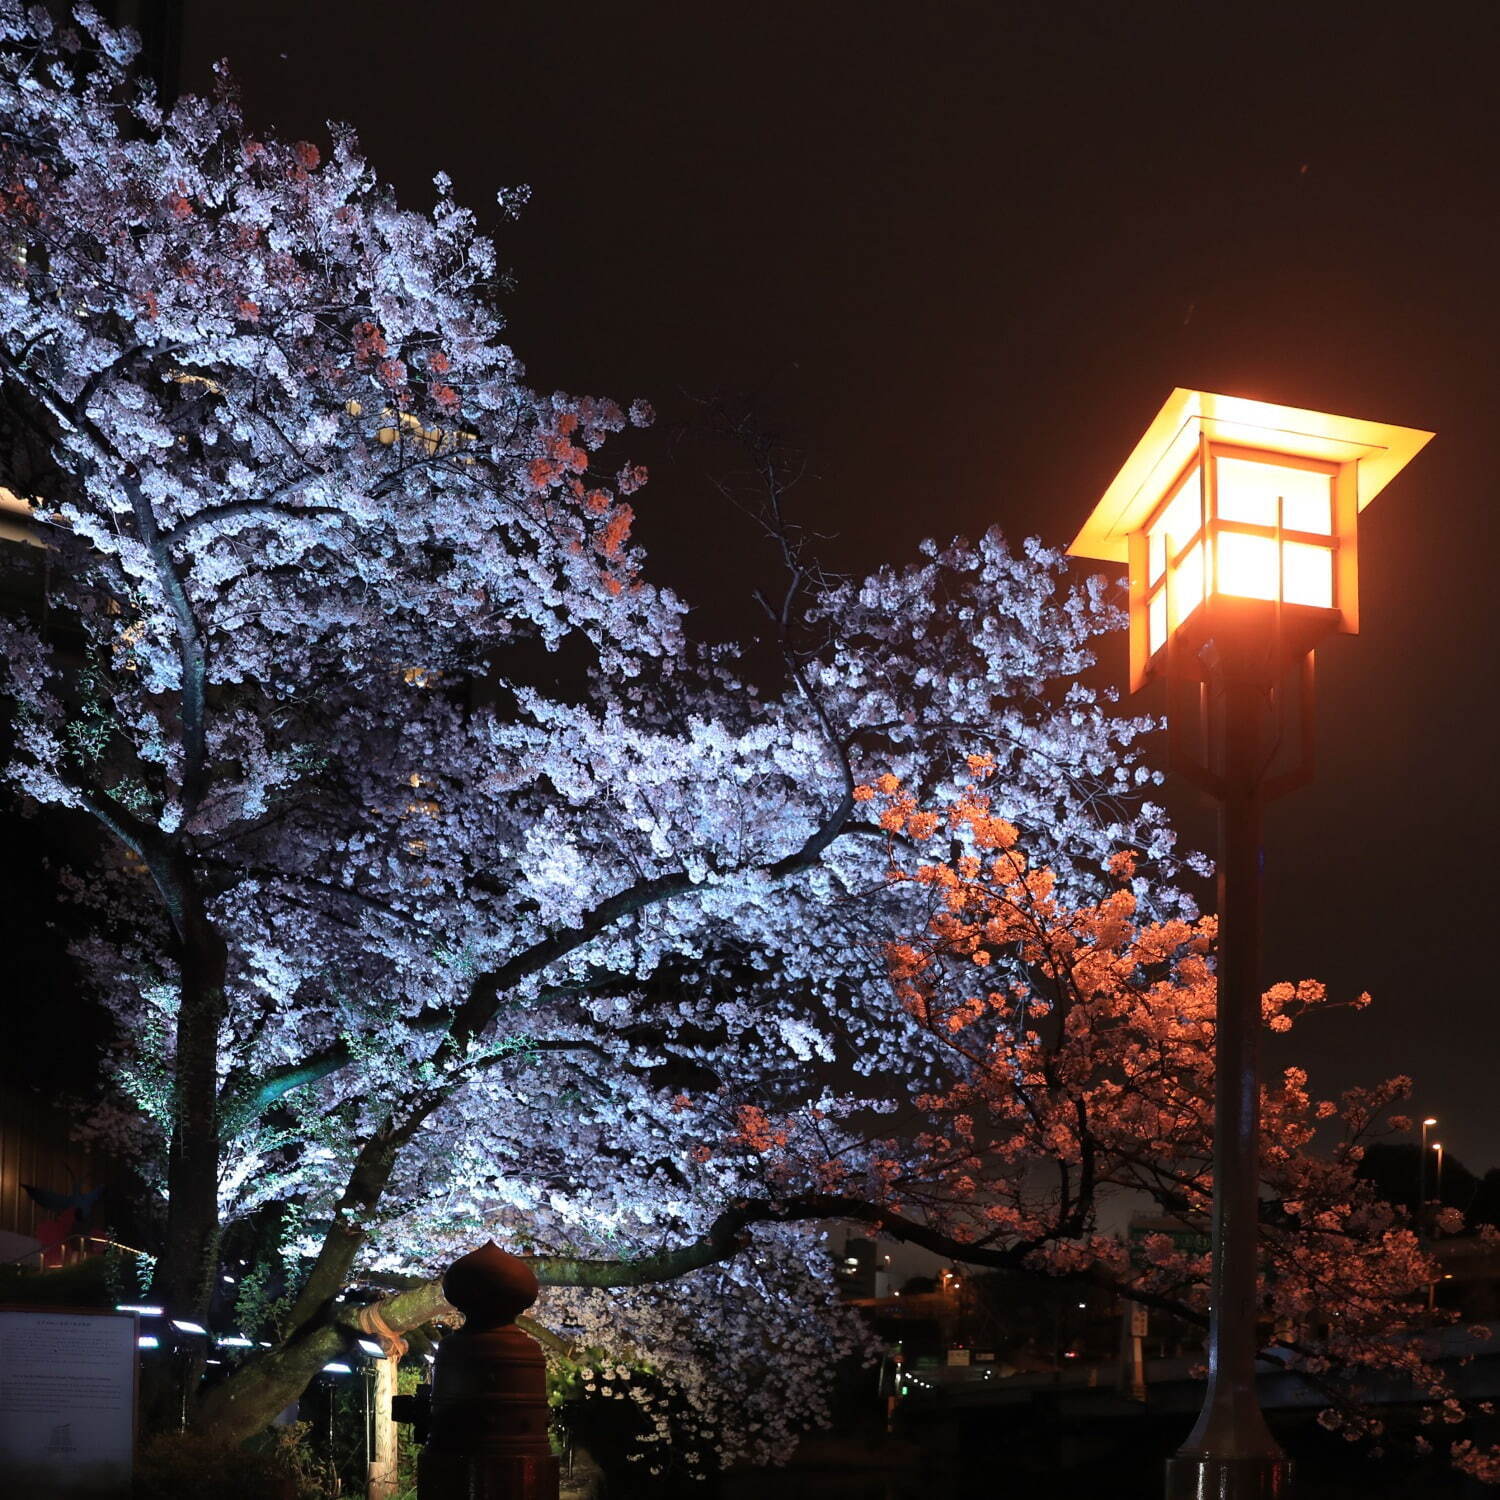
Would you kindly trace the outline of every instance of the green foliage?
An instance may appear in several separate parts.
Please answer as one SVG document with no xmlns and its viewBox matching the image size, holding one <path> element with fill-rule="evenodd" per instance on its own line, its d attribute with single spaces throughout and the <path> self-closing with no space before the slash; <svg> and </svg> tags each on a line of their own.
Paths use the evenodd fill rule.
<svg viewBox="0 0 1500 1500">
<path fill-rule="evenodd" d="M 547 1396 L 549 1407 L 557 1408 L 569 1402 L 583 1401 L 595 1395 L 602 1384 L 612 1396 L 617 1391 L 622 1394 L 635 1380 L 643 1380 L 655 1374 L 654 1367 L 643 1361 L 629 1362 L 595 1347 L 584 1349 L 574 1349 L 568 1354 L 550 1350 L 547 1362 Z M 618 1372 L 607 1376 L 605 1371 Z"/>
<path fill-rule="evenodd" d="M 275 1221 L 249 1268 L 240 1277 L 235 1303 L 236 1320 L 241 1328 L 255 1336 L 281 1336 L 282 1322 L 292 1303 L 296 1271 L 301 1262 L 293 1248 L 302 1232 L 306 1212 L 300 1204 L 284 1203 L 275 1206 Z M 274 1294 L 278 1285 L 283 1289 L 279 1295 Z"/>
<path fill-rule="evenodd" d="M 272 1281 L 276 1269 L 270 1258 L 261 1258 L 240 1276 L 235 1301 L 235 1319 L 238 1327 L 253 1335 L 261 1333 L 273 1321 L 273 1310 L 277 1300 L 272 1294 Z"/>
<path fill-rule="evenodd" d="M 115 1246 L 115 1229 L 106 1227 L 103 1237 L 112 1244 L 97 1260 L 102 1269 L 103 1290 L 105 1304 L 111 1306 L 139 1300 L 148 1294 L 157 1258 L 145 1252 L 126 1251 Z"/>
<path fill-rule="evenodd" d="M 370 1454 L 366 1422 L 368 1387 L 363 1367 L 357 1366 L 353 1376 L 322 1377 L 302 1399 L 298 1413 L 311 1419 L 307 1439 L 316 1454 L 318 1471 L 326 1476 L 332 1493 L 348 1496 L 360 1494 L 364 1488 Z"/>
<path fill-rule="evenodd" d="M 138 1454 L 133 1500 L 300 1500 L 323 1500 L 328 1491 L 303 1423 L 269 1433 L 260 1443 L 248 1448 L 229 1446 L 193 1432 L 161 1434 L 145 1439 Z"/>
<path fill-rule="evenodd" d="M 141 779 L 134 777 L 121 777 L 109 790 L 110 797 L 131 812 L 142 817 L 151 811 L 155 806 L 153 795 Z"/>
<path fill-rule="evenodd" d="M 397 1469 L 397 1487 L 395 1500 L 417 1500 L 417 1463 L 422 1447 L 412 1439 L 412 1428 L 404 1424 L 398 1424 Z M 398 1367 L 397 1388 L 399 1393 L 405 1395 L 414 1394 L 425 1377 L 425 1371 L 415 1366 Z"/>
<path fill-rule="evenodd" d="M 101 760 L 107 751 L 116 728 L 114 720 L 107 706 L 108 690 L 101 673 L 94 669 L 83 678 L 83 693 L 77 716 L 69 721 L 65 730 L 65 739 L 70 756 L 78 765 L 87 766 Z"/>
<path fill-rule="evenodd" d="M 477 972 L 478 968 L 477 958 L 472 947 L 467 946 L 457 949 L 441 945 L 433 949 L 433 956 L 438 963 L 454 972 L 467 977 Z"/>
<path fill-rule="evenodd" d="M 296 1500 L 309 1496 L 363 1495 L 370 1453 L 367 1429 L 368 1401 L 373 1389 L 363 1367 L 356 1367 L 355 1375 L 316 1379 L 301 1400 L 299 1411 L 304 1418 L 281 1440 L 288 1451 L 294 1451 L 299 1472 L 305 1475 L 312 1488 L 296 1492 Z M 397 1482 L 394 1500 L 417 1500 L 416 1462 L 421 1448 L 411 1440 L 411 1428 L 397 1424 Z M 419 1366 L 397 1370 L 397 1390 L 405 1395 L 415 1391 L 423 1375 Z"/>
<path fill-rule="evenodd" d="M 695 1475 L 706 1449 L 679 1428 L 687 1413 L 678 1394 L 649 1362 L 621 1357 L 593 1348 L 566 1355 L 551 1354 L 548 1360 L 548 1399 L 553 1418 L 551 1437 L 554 1450 L 566 1467 L 577 1452 L 586 1455 L 586 1463 L 600 1463 L 609 1477 L 609 1493 L 624 1500 L 663 1500 L 670 1495 L 700 1493 Z M 692 1461 L 683 1463 L 678 1456 L 692 1453 Z"/>
<path fill-rule="evenodd" d="M 111 1246 L 102 1257 L 105 1293 L 111 1306 L 132 1300 L 134 1295 L 134 1266 L 126 1266 L 126 1261 L 134 1258 Z M 115 1241 L 115 1230 L 107 1225 L 103 1237 L 108 1241 Z"/>
<path fill-rule="evenodd" d="M 107 748 L 112 731 L 112 727 L 106 718 L 92 716 L 86 716 L 69 722 L 65 731 L 68 747 L 74 758 L 82 763 L 91 763 L 101 758 Z"/>
<path fill-rule="evenodd" d="M 140 1045 L 121 1057 L 117 1066 L 117 1076 L 120 1086 L 129 1099 L 153 1122 L 164 1129 L 171 1129 L 175 1088 L 171 1067 L 168 1030 L 165 1018 L 153 1013 L 148 1015 L 139 1025 Z"/>
<path fill-rule="evenodd" d="M 313 779 L 327 769 L 332 762 L 332 758 L 325 752 L 309 744 L 299 744 L 293 746 L 290 755 L 290 764 L 295 777 L 299 780 Z"/>
</svg>

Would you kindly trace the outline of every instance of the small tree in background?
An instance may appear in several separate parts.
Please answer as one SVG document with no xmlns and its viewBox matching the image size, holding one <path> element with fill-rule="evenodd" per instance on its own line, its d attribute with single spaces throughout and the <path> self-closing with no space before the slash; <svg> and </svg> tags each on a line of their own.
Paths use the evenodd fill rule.
<svg viewBox="0 0 1500 1500">
<path fill-rule="evenodd" d="M 1030 862 L 988 788 L 993 766 L 983 755 L 971 758 L 976 781 L 952 799 L 920 800 L 891 775 L 855 790 L 891 837 L 891 881 L 927 896 L 926 924 L 886 948 L 895 993 L 934 1051 L 933 1082 L 913 1090 L 914 1123 L 886 1139 L 841 1127 L 816 1108 L 785 1116 L 743 1107 L 723 1149 L 761 1158 L 767 1212 L 857 1219 L 958 1262 L 1072 1280 L 1207 1326 L 1208 1254 L 1183 1251 L 1164 1233 L 1146 1237 L 1140 1258 L 1099 1220 L 1110 1204 L 1145 1205 L 1207 1235 L 1211 1216 L 1215 982 L 1212 960 L 1215 919 L 1151 918 L 1135 894 L 1136 857 L 1122 850 L 1111 863 L 1120 887 L 1102 899 L 1078 903 L 1048 867 Z M 1461 1424 L 1466 1418 L 1454 1384 L 1420 1336 L 1460 1315 L 1426 1310 L 1427 1289 L 1441 1273 L 1405 1205 L 1386 1200 L 1361 1169 L 1367 1146 L 1412 1124 L 1395 1109 L 1411 1090 L 1405 1077 L 1319 1100 L 1295 1066 L 1262 1092 L 1261 1316 L 1268 1341 L 1327 1402 L 1319 1421 L 1352 1439 L 1380 1440 L 1386 1424 L 1367 1399 L 1374 1388 L 1407 1381 L 1427 1423 Z M 1320 983 L 1274 984 L 1262 998 L 1265 1027 L 1286 1033 L 1304 1013 L 1331 1005 Z M 1463 1438 L 1450 1446 L 1457 1467 L 1492 1482 L 1500 1475 L 1500 1456 Z M 1430 1228 L 1451 1235 L 1464 1227 L 1457 1208 L 1441 1208 Z"/>
</svg>

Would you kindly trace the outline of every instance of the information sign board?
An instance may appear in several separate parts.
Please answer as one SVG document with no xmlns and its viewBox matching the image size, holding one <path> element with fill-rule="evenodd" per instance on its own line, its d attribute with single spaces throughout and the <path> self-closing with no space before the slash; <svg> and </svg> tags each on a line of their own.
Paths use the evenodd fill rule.
<svg viewBox="0 0 1500 1500">
<path fill-rule="evenodd" d="M 135 1442 L 137 1374 L 137 1320 L 134 1315 L 97 1310 L 0 1305 L 0 1492 L 9 1500 L 106 1500 L 129 1495 Z"/>
</svg>

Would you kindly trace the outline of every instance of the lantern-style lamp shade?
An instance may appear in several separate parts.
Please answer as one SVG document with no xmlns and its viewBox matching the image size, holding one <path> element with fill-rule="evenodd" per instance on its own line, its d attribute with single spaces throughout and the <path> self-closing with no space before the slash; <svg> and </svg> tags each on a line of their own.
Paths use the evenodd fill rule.
<svg viewBox="0 0 1500 1500">
<path fill-rule="evenodd" d="M 1330 630 L 1358 631 L 1356 516 L 1433 436 L 1430 432 L 1180 388 L 1171 395 L 1069 548 L 1071 555 L 1129 563 L 1132 690 L 1150 678 L 1172 640 L 1211 633 L 1225 601 L 1258 601 L 1268 619 L 1301 643 Z M 1255 606 L 1234 605 L 1236 618 L 1256 615 Z"/>
</svg>

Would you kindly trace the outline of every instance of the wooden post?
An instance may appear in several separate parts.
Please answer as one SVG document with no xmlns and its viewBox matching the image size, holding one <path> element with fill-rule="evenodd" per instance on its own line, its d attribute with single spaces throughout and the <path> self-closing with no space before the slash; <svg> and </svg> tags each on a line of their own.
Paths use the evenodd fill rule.
<svg viewBox="0 0 1500 1500">
<path fill-rule="evenodd" d="M 444 1296 L 465 1316 L 465 1326 L 439 1343 L 434 1367 L 430 1429 L 418 1466 L 419 1500 L 559 1500 L 559 1470 L 548 1440 L 545 1357 L 538 1343 L 515 1325 L 515 1319 L 534 1303 L 540 1287 L 528 1264 L 490 1242 L 451 1265 L 443 1281 Z"/>
<path fill-rule="evenodd" d="M 399 1364 L 409 1348 L 403 1336 L 384 1322 L 376 1303 L 359 1309 L 358 1326 L 384 1349 L 384 1356 L 376 1363 L 366 1484 L 366 1500 L 392 1500 L 397 1491 L 399 1443 L 393 1408 L 398 1389 Z"/>
<path fill-rule="evenodd" d="M 398 1479 L 398 1434 L 392 1414 L 392 1402 L 397 1393 L 399 1354 L 388 1349 L 386 1356 L 375 1363 L 375 1381 L 373 1397 L 372 1445 L 367 1477 L 366 1500 L 392 1500 L 397 1491 Z"/>
</svg>

